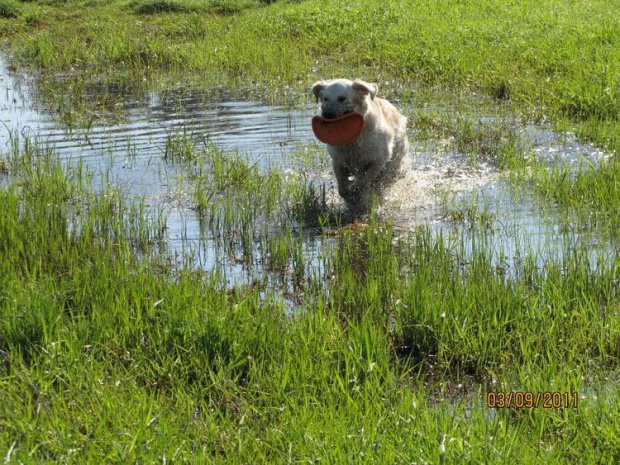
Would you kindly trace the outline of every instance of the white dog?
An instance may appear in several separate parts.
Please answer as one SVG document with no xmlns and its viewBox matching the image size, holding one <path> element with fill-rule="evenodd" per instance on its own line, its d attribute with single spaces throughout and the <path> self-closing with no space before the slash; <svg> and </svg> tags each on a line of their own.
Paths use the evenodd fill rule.
<svg viewBox="0 0 620 465">
<path fill-rule="evenodd" d="M 351 143 L 341 146 L 326 145 L 331 157 L 340 195 L 351 210 L 359 212 L 369 210 L 373 191 L 380 194 L 382 190 L 401 175 L 401 163 L 409 149 L 409 145 L 406 130 L 407 119 L 387 100 L 376 97 L 378 89 L 377 85 L 359 80 L 337 79 L 330 81 L 320 81 L 313 84 L 312 92 L 321 106 L 321 114 L 324 118 L 333 119 L 350 112 L 356 112 L 364 116 L 364 127 L 359 137 Z"/>
</svg>

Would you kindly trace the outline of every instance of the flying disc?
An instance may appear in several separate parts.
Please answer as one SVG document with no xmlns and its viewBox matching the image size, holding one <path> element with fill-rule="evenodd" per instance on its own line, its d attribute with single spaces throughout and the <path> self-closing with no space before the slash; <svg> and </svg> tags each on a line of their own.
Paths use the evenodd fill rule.
<svg viewBox="0 0 620 465">
<path fill-rule="evenodd" d="M 322 116 L 314 116 L 312 120 L 312 128 L 315 135 L 321 142 L 331 145 L 338 146 L 345 145 L 352 142 L 359 137 L 363 129 L 364 123 L 364 119 L 362 115 L 355 112 L 351 112 L 336 118 L 330 119 L 323 118 Z"/>
</svg>

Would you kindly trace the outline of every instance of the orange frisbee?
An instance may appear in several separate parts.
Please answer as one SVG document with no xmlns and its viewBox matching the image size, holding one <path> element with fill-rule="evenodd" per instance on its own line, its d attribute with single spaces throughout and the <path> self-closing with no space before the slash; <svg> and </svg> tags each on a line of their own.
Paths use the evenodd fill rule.
<svg viewBox="0 0 620 465">
<path fill-rule="evenodd" d="M 312 118 L 312 128 L 315 135 L 321 142 L 331 145 L 338 146 L 342 146 L 354 141 L 362 132 L 364 124 L 364 119 L 362 115 L 355 112 L 351 112 L 336 118 L 331 119 L 327 119 L 317 115 Z"/>
</svg>

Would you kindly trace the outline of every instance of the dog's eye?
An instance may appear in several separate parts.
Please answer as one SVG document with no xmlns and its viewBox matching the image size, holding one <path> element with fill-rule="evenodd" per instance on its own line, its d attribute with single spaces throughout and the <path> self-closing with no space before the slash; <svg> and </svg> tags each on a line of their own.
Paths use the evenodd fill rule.
<svg viewBox="0 0 620 465">
<path fill-rule="evenodd" d="M 347 98 L 343 96 L 339 96 L 341 97 L 338 97 L 338 102 L 344 102 L 346 99 Z"/>
</svg>

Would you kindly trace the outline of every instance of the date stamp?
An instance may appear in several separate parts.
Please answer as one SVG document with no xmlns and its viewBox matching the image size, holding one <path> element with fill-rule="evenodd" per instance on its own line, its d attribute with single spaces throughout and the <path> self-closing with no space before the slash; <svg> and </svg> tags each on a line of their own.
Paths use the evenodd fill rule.
<svg viewBox="0 0 620 465">
<path fill-rule="evenodd" d="M 577 392 L 537 392 L 518 391 L 514 392 L 489 392 L 486 397 L 486 404 L 488 408 L 547 408 L 551 409 L 570 408 L 578 408 L 578 396 Z"/>
</svg>

